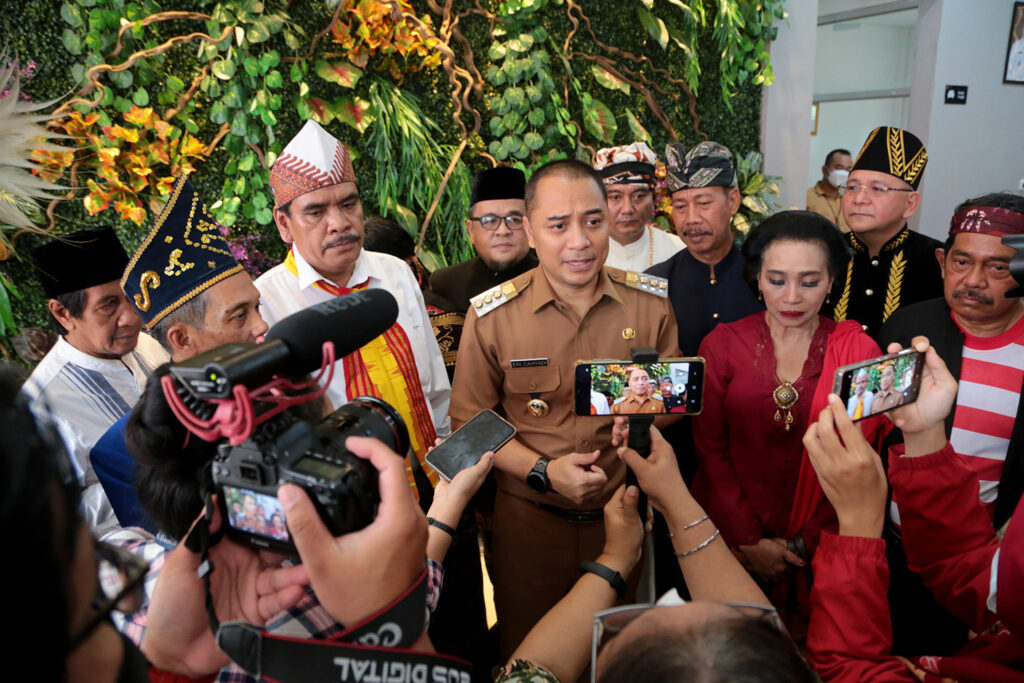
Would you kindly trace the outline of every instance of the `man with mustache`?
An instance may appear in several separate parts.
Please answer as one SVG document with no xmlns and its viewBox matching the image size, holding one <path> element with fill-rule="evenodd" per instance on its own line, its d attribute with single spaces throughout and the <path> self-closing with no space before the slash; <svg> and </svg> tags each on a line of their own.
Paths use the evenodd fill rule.
<svg viewBox="0 0 1024 683">
<path fill-rule="evenodd" d="M 539 167 L 527 182 L 525 228 L 541 266 L 473 298 L 463 334 L 453 386 L 451 416 L 454 425 L 465 423 L 483 408 L 498 411 L 518 429 L 515 438 L 496 452 L 494 463 L 497 483 L 493 529 L 494 586 L 503 658 L 509 656 L 533 625 L 576 583 L 581 562 L 599 555 L 604 539 L 602 507 L 625 478 L 625 470 L 612 443 L 613 420 L 574 414 L 573 366 L 578 360 L 630 358 L 630 347 L 655 347 L 664 358 L 677 354 L 677 334 L 664 280 L 604 266 L 608 250 L 609 215 L 602 178 L 590 167 L 575 160 L 560 160 Z"/>
<path fill-rule="evenodd" d="M 261 295 L 261 313 L 270 326 L 297 310 L 366 288 L 386 289 L 398 300 L 399 319 L 387 332 L 354 353 L 338 360 L 326 395 L 337 408 L 358 395 L 373 395 L 386 401 L 403 416 L 416 457 L 421 460 L 436 437 L 449 434 L 448 410 L 450 385 L 441 352 L 435 339 L 419 285 L 406 262 L 387 254 L 363 250 L 364 222 L 363 209 L 350 156 L 345 146 L 314 121 L 308 121 L 282 152 L 271 168 L 269 183 L 274 194 L 274 218 L 283 241 L 291 246 L 285 261 L 254 281 Z M 437 476 L 431 469 L 428 475 L 433 483 Z"/>
<path fill-rule="evenodd" d="M 730 220 L 738 210 L 741 199 L 731 152 L 724 146 L 715 142 L 703 142 L 688 151 L 679 142 L 666 145 L 667 184 L 672 198 L 672 220 L 677 233 L 687 248 L 646 271 L 669 280 L 668 294 L 674 309 L 679 331 L 679 345 L 685 356 L 695 355 L 703 338 L 720 322 L 734 322 L 763 308 L 743 277 L 744 261 L 738 245 L 734 244 Z"/>
<path fill-rule="evenodd" d="M 470 298 L 538 266 L 537 258 L 531 250 L 523 228 L 525 175 L 520 169 L 500 166 L 479 172 L 474 178 L 471 191 L 469 216 L 466 220 L 466 230 L 477 254 L 473 259 L 436 270 L 430 277 L 430 287 L 439 295 L 454 304 L 457 310 L 464 313 L 469 307 Z"/>
<path fill-rule="evenodd" d="M 946 435 L 957 455 L 976 472 L 980 488 L 963 495 L 978 495 L 989 510 L 995 529 L 1000 529 L 1010 518 L 1024 490 L 1024 304 L 1008 266 L 1016 251 L 1001 242 L 1003 236 L 1024 234 L 1024 198 L 1008 193 L 993 193 L 965 201 L 955 210 L 946 243 L 934 252 L 942 272 L 944 296 L 899 309 L 878 334 L 883 346 L 895 341 L 907 348 L 913 336 L 926 335 L 959 384 L 954 410 L 945 418 Z M 936 616 L 933 600 L 922 605 L 913 597 L 924 590 L 916 576 L 909 574 L 904 562 L 892 563 L 893 555 L 903 556 L 897 533 L 889 533 L 893 610 L 897 654 L 909 653 L 909 646 L 899 650 L 900 635 L 919 634 L 921 645 L 963 642 L 963 628 L 946 630 L 947 636 L 936 635 L 937 625 L 952 619 L 941 612 Z M 894 500 L 890 509 L 894 524 L 899 525 L 899 500 Z"/>
<path fill-rule="evenodd" d="M 606 187 L 610 217 L 609 255 L 605 265 L 626 270 L 642 271 L 669 258 L 685 246 L 676 235 L 664 231 L 650 223 L 655 213 L 655 167 L 658 157 L 643 141 L 623 146 L 599 149 L 594 159 L 594 167 L 603 178 Z"/>
<path fill-rule="evenodd" d="M 852 253 L 846 269 L 836 275 L 831 292 L 820 313 L 837 321 L 856 320 L 871 337 L 876 337 L 882 325 L 899 308 L 938 296 L 941 290 L 941 274 L 933 259 L 934 250 L 942 245 L 938 241 L 909 229 L 907 222 L 921 204 L 921 195 L 918 189 L 929 157 L 922 141 L 908 131 L 883 125 L 871 132 L 853 164 L 842 197 L 843 215 L 851 231 L 845 235 Z"/>
</svg>

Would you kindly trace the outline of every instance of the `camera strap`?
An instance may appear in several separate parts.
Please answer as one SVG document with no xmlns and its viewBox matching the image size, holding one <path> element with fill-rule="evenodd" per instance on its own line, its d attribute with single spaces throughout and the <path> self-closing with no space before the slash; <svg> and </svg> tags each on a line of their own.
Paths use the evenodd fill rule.
<svg viewBox="0 0 1024 683">
<path fill-rule="evenodd" d="M 410 650 L 423 633 L 426 620 L 426 600 L 428 588 L 428 573 L 425 568 L 414 584 L 393 602 L 374 615 L 328 640 L 301 639 L 270 634 L 250 624 L 235 622 L 223 623 L 217 633 L 218 646 L 237 664 L 252 675 L 270 680 L 300 683 L 330 680 L 369 683 L 387 681 L 469 681 L 471 668 L 468 663 L 453 657 Z"/>
</svg>

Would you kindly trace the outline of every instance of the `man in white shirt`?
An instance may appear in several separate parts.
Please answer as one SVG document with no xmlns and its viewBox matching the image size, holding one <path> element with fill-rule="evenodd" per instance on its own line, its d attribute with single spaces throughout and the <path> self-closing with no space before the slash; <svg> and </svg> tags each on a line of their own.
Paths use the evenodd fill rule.
<svg viewBox="0 0 1024 683">
<path fill-rule="evenodd" d="M 609 250 L 606 265 L 620 269 L 641 272 L 668 259 L 686 246 L 677 235 L 662 230 L 650 223 L 655 213 L 655 176 L 656 154 L 643 142 L 636 142 L 629 145 L 600 149 L 595 156 L 594 167 L 604 180 L 610 217 L 610 231 Z"/>
<path fill-rule="evenodd" d="M 258 278 L 255 283 L 261 294 L 261 312 L 269 324 L 308 306 L 364 288 L 382 288 L 394 295 L 400 308 L 397 323 L 382 336 L 338 362 L 327 395 L 336 408 L 359 395 L 375 395 L 392 405 L 405 420 L 414 452 L 421 459 L 436 437 L 450 433 L 448 410 L 451 390 L 443 359 L 432 330 L 419 285 L 407 264 L 391 255 L 363 250 L 363 210 L 350 157 L 343 144 L 310 120 L 286 147 L 272 168 L 269 181 L 275 197 L 274 215 L 282 240 L 292 246 L 285 261 Z M 427 472 L 436 482 L 436 473 Z"/>
<path fill-rule="evenodd" d="M 33 408 L 38 414 L 51 416 L 65 441 L 83 489 L 83 517 L 98 534 L 116 525 L 117 521 L 89 461 L 90 449 L 108 428 L 134 407 L 152 371 L 169 357 L 153 339 L 141 333 L 141 319 L 120 288 L 119 279 L 129 259 L 111 227 L 73 233 L 33 250 L 32 257 L 52 314 L 62 334 L 25 383 L 24 390 L 33 400 Z"/>
</svg>

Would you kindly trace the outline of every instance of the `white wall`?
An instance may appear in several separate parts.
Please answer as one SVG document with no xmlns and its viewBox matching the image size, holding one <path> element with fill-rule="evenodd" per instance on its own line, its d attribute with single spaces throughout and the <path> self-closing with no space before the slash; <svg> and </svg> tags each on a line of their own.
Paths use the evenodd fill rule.
<svg viewBox="0 0 1024 683">
<path fill-rule="evenodd" d="M 911 86 L 914 58 L 914 28 L 874 23 L 871 18 L 817 27 L 814 96 L 843 92 L 905 88 Z M 820 177 L 824 158 L 831 149 L 846 148 L 855 156 L 871 130 L 880 125 L 907 126 L 907 98 L 880 98 L 869 100 L 821 102 L 819 109 L 819 121 L 817 135 L 811 137 L 808 162 L 808 187 Z"/>
<path fill-rule="evenodd" d="M 1024 85 L 1002 84 L 1013 0 L 924 0 L 920 8 L 918 51 L 910 105 L 910 128 L 926 142 L 930 157 L 922 183 L 923 203 L 920 211 L 919 230 L 938 238 L 945 236 L 953 209 L 961 200 L 992 191 L 1016 191 L 1024 173 Z M 943 101 L 945 84 L 968 85 L 967 105 L 946 105 Z"/>
<path fill-rule="evenodd" d="M 767 174 L 782 176 L 780 204 L 784 207 L 804 207 L 808 184 L 807 171 L 807 159 L 809 155 L 811 122 L 810 118 L 814 79 L 814 62 L 818 8 L 818 0 L 788 0 L 785 8 L 789 15 L 788 20 L 779 23 L 778 37 L 770 46 L 775 83 L 763 90 L 761 118 L 761 143 L 765 161 L 764 169 Z"/>
</svg>

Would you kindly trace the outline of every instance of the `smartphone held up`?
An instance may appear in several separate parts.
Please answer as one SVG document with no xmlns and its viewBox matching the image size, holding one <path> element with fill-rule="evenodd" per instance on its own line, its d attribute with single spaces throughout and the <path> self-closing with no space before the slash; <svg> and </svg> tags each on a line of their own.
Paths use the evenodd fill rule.
<svg viewBox="0 0 1024 683">
<path fill-rule="evenodd" d="M 854 421 L 884 413 L 895 408 L 912 403 L 917 400 L 924 363 L 924 354 L 913 349 L 906 349 L 900 352 L 852 364 L 836 369 L 833 390 L 846 406 L 849 417 Z"/>
<path fill-rule="evenodd" d="M 580 361 L 575 367 L 575 414 L 581 416 L 633 415 L 640 414 L 684 414 L 693 415 L 701 412 L 705 361 L 699 357 L 667 359 L 649 363 L 636 363 L 624 360 L 608 360 Z"/>
</svg>

